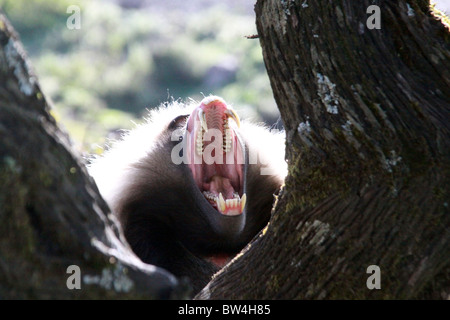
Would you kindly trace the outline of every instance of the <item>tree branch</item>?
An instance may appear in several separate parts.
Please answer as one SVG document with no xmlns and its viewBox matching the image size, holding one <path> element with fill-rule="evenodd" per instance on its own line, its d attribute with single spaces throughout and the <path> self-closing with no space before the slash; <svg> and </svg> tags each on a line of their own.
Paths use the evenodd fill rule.
<svg viewBox="0 0 450 320">
<path fill-rule="evenodd" d="M 60 130 L 53 118 L 49 113 L 50 107 L 41 90 L 16 34 L 6 17 L 0 11 L 0 116 L 0 298 L 176 298 L 187 297 L 189 293 L 186 285 L 181 283 L 166 271 L 143 263 L 134 255 L 123 239 L 121 231 L 111 215 L 107 206 L 77 155 L 72 151 L 69 137 Z M 80 266 L 82 278 L 81 290 L 69 290 L 65 283 L 70 275 L 66 271 L 69 265 Z"/>
<path fill-rule="evenodd" d="M 268 228 L 254 240 L 242 255 L 218 274 L 197 297 L 201 299 L 245 298 L 256 299 L 407 299 L 427 298 L 448 299 L 450 295 L 450 258 L 449 169 L 450 63 L 448 30 L 432 16 L 425 1 L 379 1 L 382 29 L 367 29 L 369 1 L 291 1 L 259 0 L 256 5 L 257 27 L 266 66 L 285 127 L 289 174 Z M 381 271 L 381 289 L 368 289 L 367 267 L 377 264 Z"/>
</svg>

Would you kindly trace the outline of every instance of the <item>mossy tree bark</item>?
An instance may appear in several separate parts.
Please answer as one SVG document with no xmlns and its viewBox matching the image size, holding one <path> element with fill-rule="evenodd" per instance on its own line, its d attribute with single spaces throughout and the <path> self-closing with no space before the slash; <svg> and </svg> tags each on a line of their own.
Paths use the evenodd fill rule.
<svg viewBox="0 0 450 320">
<path fill-rule="evenodd" d="M 107 205 L 101 198 L 96 187 L 78 158 L 71 150 L 71 145 L 67 135 L 59 129 L 55 121 L 49 114 L 49 106 L 41 91 L 20 43 L 11 25 L 0 11 L 0 299 L 53 298 L 74 298 L 85 299 L 98 298 L 176 298 L 187 297 L 189 293 L 187 287 L 165 271 L 142 263 L 125 243 L 116 222 L 108 213 Z M 78 266 L 80 272 L 70 270 L 67 274 L 67 268 L 72 265 Z M 68 289 L 77 284 L 77 274 L 80 281 L 80 289 Z"/>
<path fill-rule="evenodd" d="M 449 122 L 450 110 L 449 33 L 430 13 L 426 1 L 378 1 L 381 12 L 381 29 L 367 29 L 369 1 L 291 1 L 259 0 L 256 6 L 258 31 L 271 84 L 286 128 L 289 174 L 269 226 L 199 294 L 198 298 L 448 298 L 450 293 L 449 174 Z M 186 297 L 186 289 L 166 272 L 141 263 L 129 250 L 107 208 L 76 156 L 70 151 L 70 143 L 48 112 L 48 105 L 28 64 L 20 45 L 7 20 L 0 17 L 0 298 L 57 298 Z M 66 285 L 68 265 L 79 265 L 84 276 L 81 290 L 69 290 Z M 381 273 L 381 289 L 369 290 L 366 285 L 369 265 L 378 265 Z"/>
<path fill-rule="evenodd" d="M 266 66 L 286 130 L 289 174 L 269 225 L 245 250 L 244 254 L 220 271 L 196 298 L 305 299 L 361 299 L 450 298 L 450 215 L 449 211 L 450 111 L 450 69 L 449 32 L 430 12 L 428 2 L 423 0 L 395 1 L 376 1 L 380 11 L 381 29 L 369 29 L 366 23 L 375 11 L 366 12 L 373 1 L 351 1 L 258 0 L 256 5 L 257 27 Z M 381 289 L 368 289 L 366 282 L 373 274 L 366 269 L 373 264 L 379 267 Z"/>
</svg>

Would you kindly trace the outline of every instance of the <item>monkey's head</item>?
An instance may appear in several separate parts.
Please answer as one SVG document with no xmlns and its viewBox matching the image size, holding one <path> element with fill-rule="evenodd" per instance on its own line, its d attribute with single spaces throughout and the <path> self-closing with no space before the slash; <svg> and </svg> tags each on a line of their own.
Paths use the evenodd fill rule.
<svg viewBox="0 0 450 320">
<path fill-rule="evenodd" d="M 173 240 L 195 256 L 204 258 L 225 254 L 237 253 L 268 222 L 274 195 L 281 185 L 285 174 L 284 151 L 284 141 L 281 135 L 271 133 L 265 128 L 246 122 L 241 122 L 236 112 L 220 97 L 210 95 L 197 104 L 189 106 L 173 104 L 152 112 L 148 123 L 134 130 L 101 159 L 95 163 L 93 172 L 102 193 L 123 225 L 127 239 L 136 253 L 145 261 L 157 264 L 161 260 L 151 252 L 155 241 L 165 245 Z M 113 157 L 126 159 L 121 164 L 107 161 Z M 95 172 L 101 170 L 107 177 L 102 179 L 102 175 Z"/>
<path fill-rule="evenodd" d="M 192 194 L 201 209 L 201 213 L 209 222 L 219 237 L 224 237 L 228 239 L 238 238 L 245 225 L 247 208 L 246 203 L 246 171 L 248 164 L 248 152 L 244 141 L 239 132 L 240 122 L 239 118 L 234 110 L 226 104 L 224 100 L 215 96 L 211 96 L 204 99 L 187 117 L 181 128 L 174 132 L 176 138 L 179 133 L 182 159 L 189 171 L 186 177 L 192 186 Z M 172 152 L 172 157 L 180 156 L 180 153 Z"/>
</svg>

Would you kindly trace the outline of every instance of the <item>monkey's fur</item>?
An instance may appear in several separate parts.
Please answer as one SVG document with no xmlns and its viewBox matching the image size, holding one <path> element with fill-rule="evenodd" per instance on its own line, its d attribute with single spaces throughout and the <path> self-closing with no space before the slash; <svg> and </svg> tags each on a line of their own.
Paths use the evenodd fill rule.
<svg viewBox="0 0 450 320">
<path fill-rule="evenodd" d="M 286 170 L 286 164 L 284 160 L 284 133 L 274 133 L 262 126 L 243 121 L 233 137 L 244 144 L 247 153 L 252 161 L 247 161 L 227 178 L 217 177 L 217 183 L 204 181 L 215 195 L 216 202 L 207 200 L 193 177 L 193 170 L 186 164 L 173 164 L 173 150 L 184 140 L 190 139 L 186 130 L 190 113 L 199 108 L 199 104 L 193 101 L 189 103 L 173 102 L 150 112 L 146 122 L 128 133 L 100 157 L 94 160 L 89 168 L 103 196 L 122 225 L 126 239 L 135 253 L 145 262 L 162 267 L 179 277 L 185 276 L 191 279 L 195 292 L 207 284 L 212 274 L 219 270 L 221 257 L 233 257 L 269 222 L 274 196 L 282 185 Z M 218 190 L 224 193 L 233 191 L 238 199 L 245 193 L 247 201 L 242 213 L 227 214 L 219 212 Z M 200 104 L 209 108 L 214 104 L 224 108 L 225 103 L 220 97 L 207 97 Z M 232 174 L 237 179 L 239 169 L 246 176 L 232 186 L 224 186 L 232 181 Z M 199 174 L 206 180 L 213 180 L 205 173 L 208 169 L 202 167 Z M 219 116 L 220 112 L 206 110 L 207 115 Z M 212 126 L 211 120 L 204 125 Z M 203 147 L 207 147 L 209 142 L 204 142 Z M 241 200 L 236 200 L 239 206 Z"/>
</svg>

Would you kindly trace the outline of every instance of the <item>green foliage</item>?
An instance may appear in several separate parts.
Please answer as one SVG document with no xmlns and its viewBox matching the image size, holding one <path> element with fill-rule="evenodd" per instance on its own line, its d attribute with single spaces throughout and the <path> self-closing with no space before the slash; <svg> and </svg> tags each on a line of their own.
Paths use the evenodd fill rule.
<svg viewBox="0 0 450 320">
<path fill-rule="evenodd" d="M 181 10 L 165 9 L 162 2 L 160 11 L 147 8 L 124 8 L 111 1 L 79 0 L 0 0 L 0 5 L 20 35 L 39 77 L 44 93 L 53 100 L 55 107 L 53 114 L 66 128 L 82 149 L 90 151 L 94 143 L 101 143 L 108 132 L 121 128 L 130 128 L 133 121 L 142 116 L 147 108 L 155 107 L 170 97 L 202 99 L 202 95 L 214 94 L 221 95 L 239 109 L 261 121 L 260 113 L 273 120 L 277 115 L 258 40 L 248 40 L 244 36 L 256 33 L 253 15 L 233 12 L 219 1 L 204 9 L 187 14 Z M 71 13 L 65 13 L 70 5 L 78 5 L 81 10 L 81 29 L 69 30 L 65 24 Z"/>
</svg>

